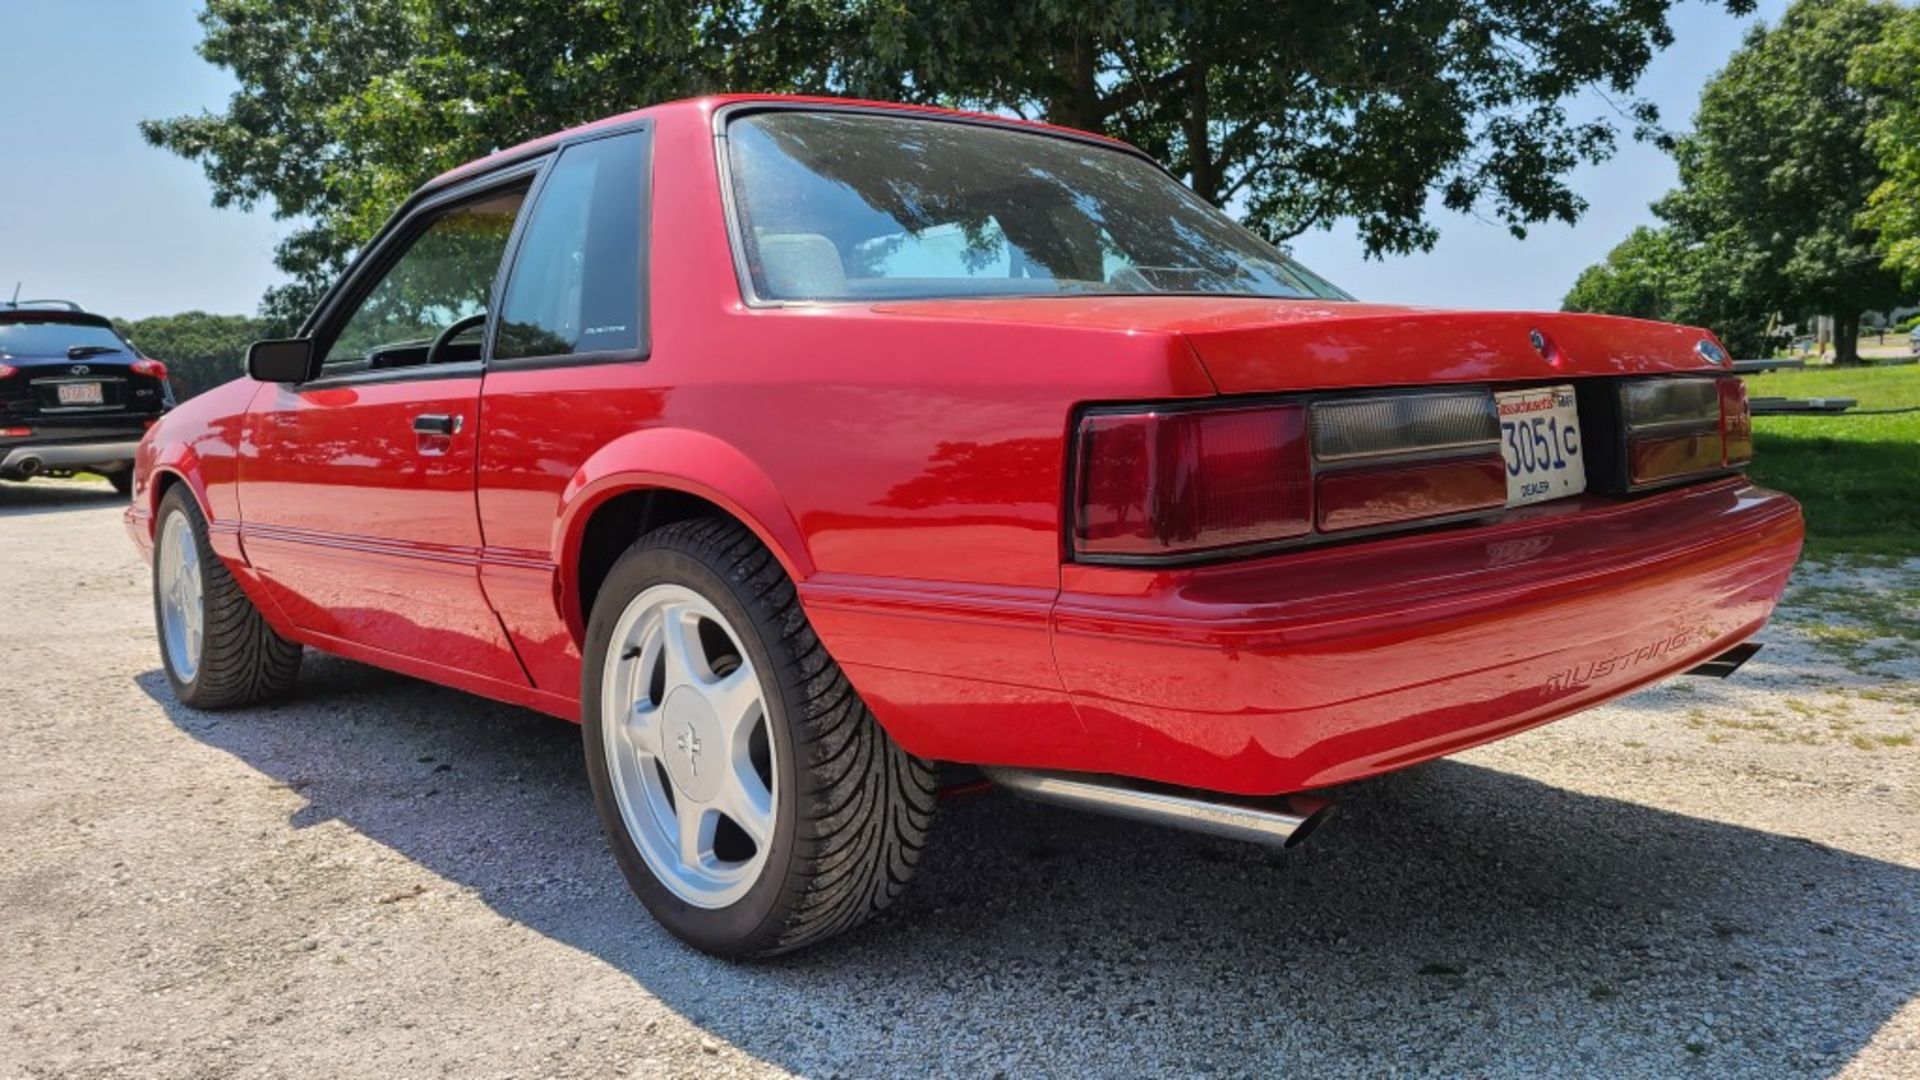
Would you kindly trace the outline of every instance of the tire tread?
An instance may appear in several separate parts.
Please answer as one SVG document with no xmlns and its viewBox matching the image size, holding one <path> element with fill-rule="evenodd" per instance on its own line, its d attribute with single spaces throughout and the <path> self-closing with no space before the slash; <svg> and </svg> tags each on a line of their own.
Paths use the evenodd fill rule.
<svg viewBox="0 0 1920 1080">
<path fill-rule="evenodd" d="M 729 579 L 767 637 L 780 643 L 787 655 L 776 671 L 792 711 L 801 764 L 813 782 L 802 786 L 794 864 L 782 925 L 748 955 L 769 956 L 794 950 L 850 929 L 885 908 L 901 894 L 920 861 L 934 814 L 937 784 L 933 765 L 905 752 L 887 735 L 815 634 L 800 605 L 796 589 L 770 551 L 748 529 L 730 520 L 703 518 L 675 522 L 645 535 L 637 546 L 669 548 L 697 557 Z"/>
<path fill-rule="evenodd" d="M 210 546 L 207 524 L 196 502 L 176 489 L 163 498 L 158 520 L 164 522 L 170 506 L 179 505 L 193 531 L 199 557 L 206 610 L 200 664 L 193 683 L 184 683 L 174 675 L 162 649 L 162 660 L 177 697 L 185 704 L 200 709 L 222 709 L 252 704 L 284 694 L 297 682 L 303 647 L 278 635 L 246 595 L 225 564 Z M 159 607 L 156 591 L 156 627 Z"/>
</svg>

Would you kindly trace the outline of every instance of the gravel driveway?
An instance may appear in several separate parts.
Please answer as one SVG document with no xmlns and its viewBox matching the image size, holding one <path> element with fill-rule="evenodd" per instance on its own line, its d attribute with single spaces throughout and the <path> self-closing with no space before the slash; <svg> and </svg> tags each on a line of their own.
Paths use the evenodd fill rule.
<svg viewBox="0 0 1920 1080">
<path fill-rule="evenodd" d="M 821 1075 L 1480 1074 L 1920 1076 L 1920 559 L 1867 572 L 1807 571 L 1759 658 L 1730 681 L 1687 679 L 1487 749 L 1339 791 L 1343 816 L 1286 855 L 985 796 L 945 804 L 921 878 L 881 921 L 819 950 L 758 967 L 727 966 L 686 950 L 651 924 L 610 863 L 590 804 L 575 727 L 310 652 L 294 698 L 272 707 L 212 715 L 175 706 L 157 669 L 146 579 L 104 485 L 37 483 L 0 487 L 0 1076 L 582 1076 L 803 1073 Z"/>
</svg>

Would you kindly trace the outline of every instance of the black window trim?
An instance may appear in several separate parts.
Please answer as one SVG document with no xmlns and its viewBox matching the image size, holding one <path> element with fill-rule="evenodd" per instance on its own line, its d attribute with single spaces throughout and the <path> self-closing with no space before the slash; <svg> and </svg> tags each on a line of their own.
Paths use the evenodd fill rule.
<svg viewBox="0 0 1920 1080">
<path fill-rule="evenodd" d="M 526 209 L 509 242 L 489 314 L 482 355 L 486 370 L 514 371 L 647 361 L 651 356 L 650 283 L 651 246 L 651 222 L 654 146 L 651 118 L 590 130 L 555 144 L 524 204 Z M 638 136 L 641 156 L 636 245 L 639 255 L 635 315 L 637 339 L 636 348 L 535 355 L 502 359 L 494 355 L 500 329 L 498 313 L 511 284 L 525 236 L 555 165 L 569 148 L 592 142 L 628 136 Z"/>
<path fill-rule="evenodd" d="M 404 204 L 328 293 L 300 330 L 314 344 L 309 378 L 296 385 L 301 389 L 434 379 L 480 378 L 484 371 L 484 346 L 481 360 L 329 374 L 322 373 L 326 347 L 330 347 L 345 322 L 425 230 L 444 213 L 462 204 L 524 184 L 527 189 L 489 288 L 485 343 L 489 342 L 502 287 L 503 271 L 528 218 L 527 210 L 552 157 L 547 155 L 491 171 Z"/>
</svg>

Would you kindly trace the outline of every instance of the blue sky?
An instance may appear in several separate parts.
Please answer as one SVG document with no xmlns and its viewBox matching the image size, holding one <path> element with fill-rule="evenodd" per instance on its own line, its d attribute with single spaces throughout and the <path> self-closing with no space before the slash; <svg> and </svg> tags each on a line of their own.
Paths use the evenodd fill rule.
<svg viewBox="0 0 1920 1080">
<path fill-rule="evenodd" d="M 276 276 L 271 249 L 288 228 L 268 211 L 214 210 L 200 167 L 144 144 L 137 121 L 220 107 L 234 86 L 229 76 L 197 58 L 197 3 L 180 0 L 0 0 L 0 23 L 9 46 L 0 79 L 0 293 L 24 280 L 23 295 L 66 297 L 105 313 L 133 317 L 196 309 L 227 313 L 249 313 Z M 1350 226 L 1307 234 L 1294 243 L 1295 254 L 1309 266 L 1364 299 L 1457 307 L 1554 308 L 1581 268 L 1597 260 L 1635 225 L 1652 220 L 1646 205 L 1674 183 L 1672 162 L 1652 147 L 1629 143 L 1608 163 L 1580 170 L 1573 181 L 1592 206 L 1578 226 L 1546 226 L 1517 241 L 1496 225 L 1441 212 L 1442 240 L 1431 253 L 1366 261 Z M 1659 105 L 1670 128 L 1685 126 L 1704 81 L 1723 63 L 1753 19 L 1735 19 L 1717 7 L 1695 2 L 1680 6 L 1673 18 L 1677 44 L 1655 60 L 1640 90 Z M 1763 0 L 1758 18 L 1777 19 L 1787 0 Z M 1596 99 L 1575 111 L 1605 109 Z"/>
</svg>

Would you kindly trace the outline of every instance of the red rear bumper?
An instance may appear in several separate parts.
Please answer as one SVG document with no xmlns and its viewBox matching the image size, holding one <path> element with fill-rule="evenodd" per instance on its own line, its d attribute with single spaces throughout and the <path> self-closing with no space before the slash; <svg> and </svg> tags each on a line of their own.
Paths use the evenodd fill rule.
<svg viewBox="0 0 1920 1080">
<path fill-rule="evenodd" d="M 1533 507 L 1494 527 L 1438 533 L 1215 566 L 1158 572 L 1073 565 L 1053 615 L 1055 655 L 1087 739 L 1072 762 L 1029 762 L 1126 774 L 1219 791 L 1271 794 L 1347 781 L 1437 757 L 1561 717 L 1695 665 L 1733 646 L 1762 627 L 1780 596 L 1803 539 L 1799 507 L 1786 496 L 1734 480 L 1620 503 L 1594 499 Z"/>
</svg>

